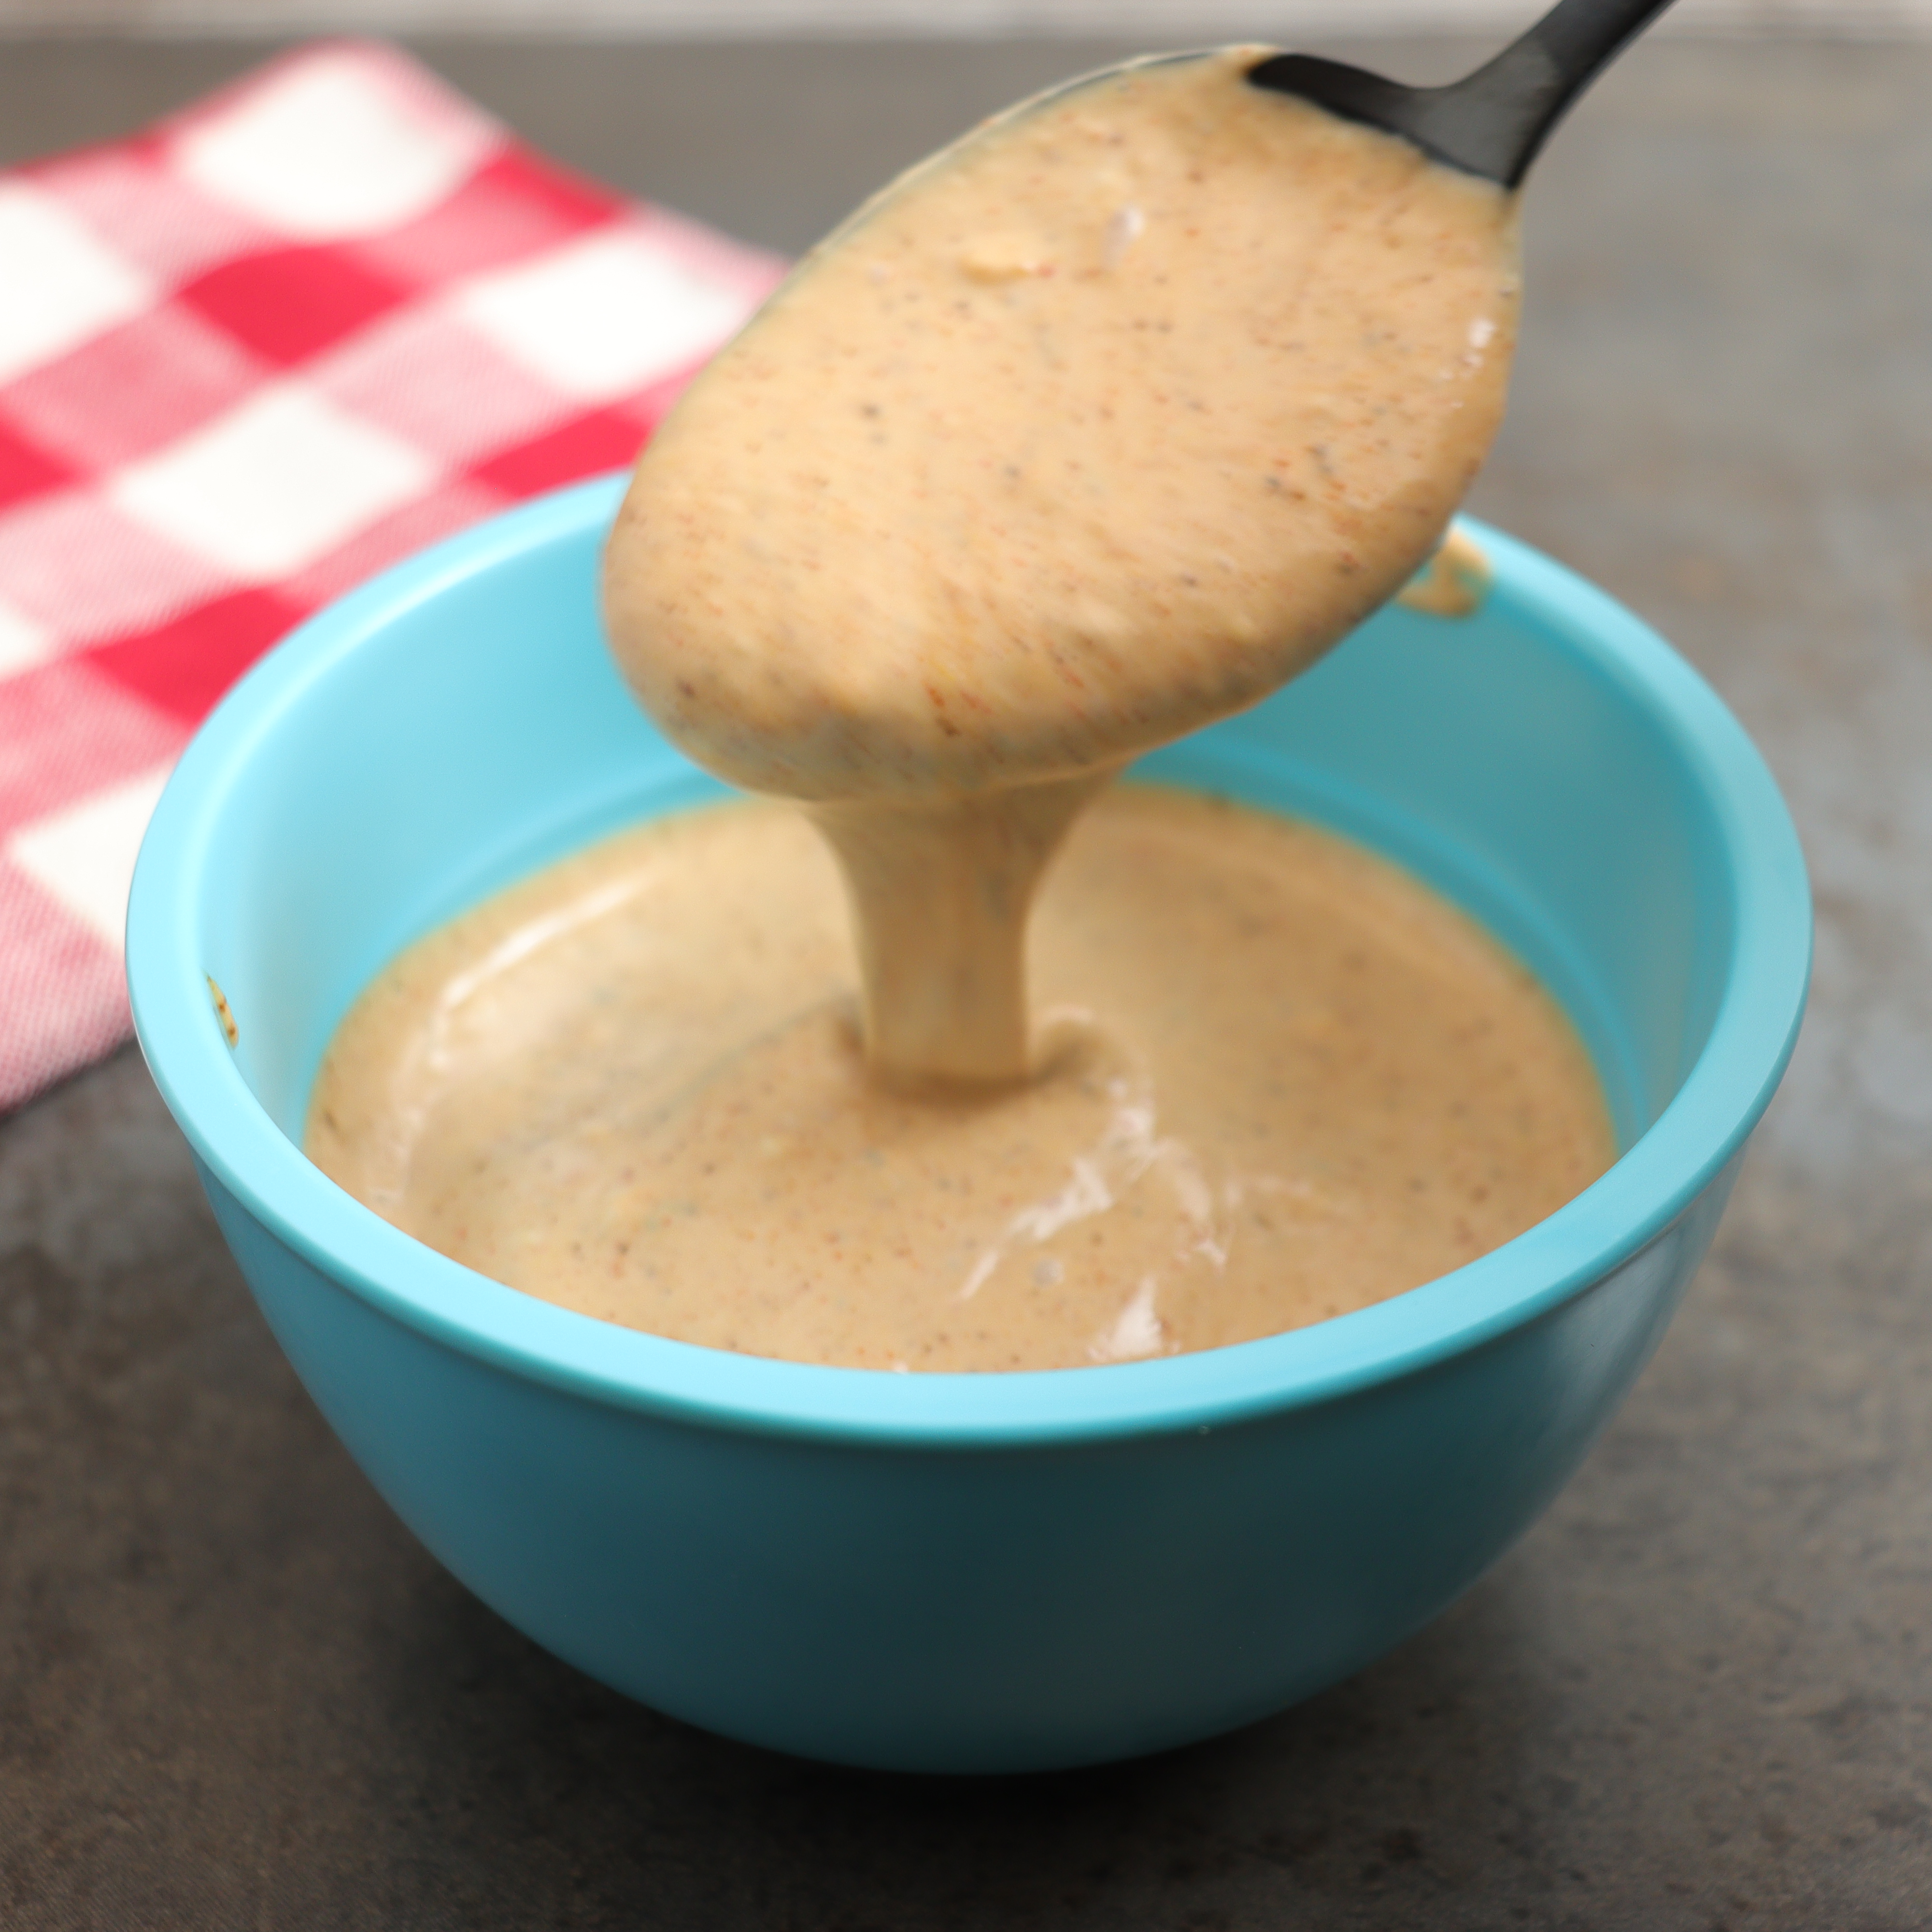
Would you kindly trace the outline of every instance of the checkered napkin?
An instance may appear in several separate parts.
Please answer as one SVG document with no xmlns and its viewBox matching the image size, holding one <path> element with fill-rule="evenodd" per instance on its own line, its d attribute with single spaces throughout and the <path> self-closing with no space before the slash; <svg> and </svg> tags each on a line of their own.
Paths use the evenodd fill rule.
<svg viewBox="0 0 1932 1932">
<path fill-rule="evenodd" d="M 0 175 L 0 1108 L 16 1105 L 128 1036 L 120 934 L 135 850 L 166 772 L 199 720 L 236 676 L 300 618 L 392 560 L 540 490 L 630 461 L 689 372 L 732 332 L 781 272 L 776 260 L 571 176 L 530 151 L 399 52 L 375 44 L 330 44 L 298 52 L 137 137 Z"/>
</svg>

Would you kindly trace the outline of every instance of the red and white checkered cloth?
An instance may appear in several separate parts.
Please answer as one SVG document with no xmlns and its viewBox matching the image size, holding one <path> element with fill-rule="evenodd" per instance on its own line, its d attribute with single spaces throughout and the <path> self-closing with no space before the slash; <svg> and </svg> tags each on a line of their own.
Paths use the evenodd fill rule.
<svg viewBox="0 0 1932 1932">
<path fill-rule="evenodd" d="M 236 675 L 303 616 L 394 559 L 533 493 L 630 460 L 691 370 L 731 333 L 782 272 L 776 260 L 573 176 L 537 154 L 396 50 L 375 44 L 333 42 L 297 52 L 140 136 L 0 175 L 0 1108 L 15 1106 L 128 1036 L 120 932 L 136 848 L 164 778 L 196 724 Z"/>
</svg>

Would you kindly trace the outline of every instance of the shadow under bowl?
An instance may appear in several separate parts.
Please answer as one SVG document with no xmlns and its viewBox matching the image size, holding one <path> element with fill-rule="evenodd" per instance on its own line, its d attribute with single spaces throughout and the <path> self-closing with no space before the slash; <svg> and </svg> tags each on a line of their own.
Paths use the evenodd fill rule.
<svg viewBox="0 0 1932 1932">
<path fill-rule="evenodd" d="M 240 682 L 187 751 L 153 818 L 134 882 L 127 956 L 138 1034 L 160 1089 L 188 1138 L 221 1227 L 283 1348 L 340 1439 L 401 1518 L 458 1578 L 534 1640 L 602 1681 L 674 1715 L 745 1741 L 849 1765 L 942 1772 L 1040 1770 L 1151 1752 L 1254 1720 L 1355 1671 L 1442 1610 L 1526 1529 L 1575 1468 L 1654 1348 L 1712 1234 L 1743 1145 L 1784 1071 L 1800 1021 L 1809 968 L 1810 910 L 1800 849 L 1775 785 L 1744 733 L 1706 685 L 1649 630 L 1597 590 L 1502 535 L 1471 526 L 1496 574 L 1480 614 L 1451 622 L 1391 608 L 1274 699 L 1143 761 L 1144 772 L 1310 817 L 1382 849 L 1472 910 L 1537 970 L 1573 1016 L 1604 1078 L 1623 1153 L 1606 1174 L 1544 1222 L 1454 1274 L 1359 1313 L 1240 1346 L 1119 1366 L 1009 1375 L 903 1376 L 740 1357 L 616 1328 L 524 1296 L 424 1247 L 338 1190 L 300 1152 L 308 1091 L 330 1034 L 362 986 L 402 945 L 508 881 L 618 826 L 716 793 L 638 713 L 607 658 L 596 609 L 596 559 L 620 486 L 608 479 L 557 494 L 464 534 L 393 570 L 308 622 Z M 230 1047 L 209 983 L 224 992 L 240 1032 Z"/>
</svg>

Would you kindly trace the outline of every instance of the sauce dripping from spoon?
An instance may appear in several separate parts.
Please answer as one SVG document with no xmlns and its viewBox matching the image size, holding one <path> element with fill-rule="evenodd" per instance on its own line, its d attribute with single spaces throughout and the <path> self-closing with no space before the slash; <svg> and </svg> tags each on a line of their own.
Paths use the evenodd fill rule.
<svg viewBox="0 0 1932 1932">
<path fill-rule="evenodd" d="M 1486 452 L 1504 408 L 1519 291 L 1516 197 L 1505 188 L 1433 161 L 1408 142 L 1246 82 L 1265 50 L 1240 48 L 1119 68 L 1002 115 L 890 187 L 802 263 L 750 326 L 692 385 L 640 461 L 605 559 L 605 608 L 617 661 L 647 711 L 698 762 L 746 788 L 801 800 L 841 860 L 859 934 L 868 1061 L 887 1084 L 1016 1082 L 1033 1069 L 1023 973 L 1025 918 L 1043 871 L 1079 808 L 1133 755 L 1258 700 L 1316 659 L 1401 586 L 1432 552 Z"/>
</svg>

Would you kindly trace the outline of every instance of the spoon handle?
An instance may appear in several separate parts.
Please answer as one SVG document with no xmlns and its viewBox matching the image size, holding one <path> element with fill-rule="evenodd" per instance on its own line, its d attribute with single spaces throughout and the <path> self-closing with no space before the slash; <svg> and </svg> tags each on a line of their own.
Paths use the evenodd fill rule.
<svg viewBox="0 0 1932 1932">
<path fill-rule="evenodd" d="M 1298 54 L 1276 56 L 1258 64 L 1247 76 L 1252 83 L 1307 99 L 1341 115 L 1402 136 L 1450 165 L 1513 188 L 1518 185 L 1556 123 L 1599 72 L 1671 0 L 1558 0 L 1558 4 L 1499 54 L 1460 81 L 1437 87 L 1412 88 L 1342 64 Z"/>
<path fill-rule="evenodd" d="M 1430 122 L 1442 121 L 1439 137 L 1450 136 L 1480 154 L 1480 160 L 1462 165 L 1513 188 L 1520 182 L 1557 122 L 1600 72 L 1671 0 L 1558 0 L 1558 4 L 1492 59 L 1462 80 L 1442 88 L 1428 90 Z"/>
</svg>

